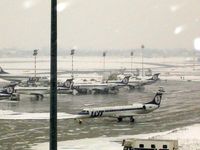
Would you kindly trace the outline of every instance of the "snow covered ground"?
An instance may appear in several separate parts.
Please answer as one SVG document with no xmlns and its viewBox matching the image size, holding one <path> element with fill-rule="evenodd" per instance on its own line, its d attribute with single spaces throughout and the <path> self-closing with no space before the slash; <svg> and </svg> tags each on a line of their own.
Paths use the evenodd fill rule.
<svg viewBox="0 0 200 150">
<path fill-rule="evenodd" d="M 9 110 L 0 110 L 0 119 L 15 120 L 30 119 L 48 119 L 50 118 L 50 114 L 48 113 L 34 113 L 20 112 L 16 112 Z M 78 116 L 76 115 L 60 112 L 58 112 L 58 119 L 70 119 L 75 118 Z"/>
<path fill-rule="evenodd" d="M 61 150 L 73 150 L 77 149 L 86 150 L 96 150 L 98 147 L 98 150 L 121 150 L 124 148 L 121 146 L 121 142 L 123 139 L 134 138 L 139 138 L 146 139 L 150 138 L 161 139 L 169 139 L 178 140 L 179 144 L 179 150 L 200 150 L 200 124 L 197 124 L 189 126 L 180 128 L 164 132 L 156 133 L 144 134 L 134 135 L 115 137 L 106 137 L 92 138 L 88 138 L 77 140 L 73 140 L 58 142 L 58 149 Z M 48 149 L 49 143 L 42 143 L 40 144 L 34 145 L 31 150 L 35 150 Z"/>
</svg>

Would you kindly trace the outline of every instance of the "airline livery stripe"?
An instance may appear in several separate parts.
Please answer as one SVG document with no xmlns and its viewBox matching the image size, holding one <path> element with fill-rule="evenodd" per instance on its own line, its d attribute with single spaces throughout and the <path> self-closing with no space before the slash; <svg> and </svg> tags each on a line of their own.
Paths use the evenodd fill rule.
<svg viewBox="0 0 200 150">
<path fill-rule="evenodd" d="M 127 108 L 125 109 L 119 109 L 107 110 L 103 111 L 106 112 L 112 112 L 119 111 L 123 111 L 136 110 L 140 110 L 144 108 Z"/>
</svg>

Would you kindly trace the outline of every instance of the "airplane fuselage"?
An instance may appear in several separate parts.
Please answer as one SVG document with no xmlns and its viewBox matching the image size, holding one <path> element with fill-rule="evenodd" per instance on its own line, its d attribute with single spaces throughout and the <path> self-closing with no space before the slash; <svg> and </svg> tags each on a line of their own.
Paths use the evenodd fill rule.
<svg viewBox="0 0 200 150">
<path fill-rule="evenodd" d="M 122 106 L 106 107 L 102 107 L 89 109 L 85 109 L 81 112 L 79 114 L 81 119 L 82 118 L 86 118 L 91 117 L 91 118 L 98 117 L 117 117 L 115 118 L 122 117 L 128 117 L 135 116 L 139 114 L 145 114 L 153 111 L 157 109 L 158 107 L 157 105 L 151 104 L 135 104 L 131 105 Z"/>
<path fill-rule="evenodd" d="M 9 81 L 20 82 L 24 80 L 28 80 L 30 76 L 23 75 L 19 75 L 5 74 L 0 74 L 0 78 L 4 79 Z"/>
</svg>

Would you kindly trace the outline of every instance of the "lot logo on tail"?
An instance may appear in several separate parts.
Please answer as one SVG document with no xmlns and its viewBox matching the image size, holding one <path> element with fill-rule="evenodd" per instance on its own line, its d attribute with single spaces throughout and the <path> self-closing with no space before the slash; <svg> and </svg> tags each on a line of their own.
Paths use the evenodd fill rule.
<svg viewBox="0 0 200 150">
<path fill-rule="evenodd" d="M 161 101 L 161 96 L 159 95 L 158 94 L 155 98 L 155 103 L 159 105 Z"/>
<path fill-rule="evenodd" d="M 127 84 L 128 84 L 130 76 L 126 76 L 122 81 L 122 83 Z"/>
</svg>

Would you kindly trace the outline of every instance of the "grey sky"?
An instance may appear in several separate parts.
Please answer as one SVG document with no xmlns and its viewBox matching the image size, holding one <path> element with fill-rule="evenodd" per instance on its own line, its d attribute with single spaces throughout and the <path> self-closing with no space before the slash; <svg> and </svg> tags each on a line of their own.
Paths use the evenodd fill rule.
<svg viewBox="0 0 200 150">
<path fill-rule="evenodd" d="M 149 48 L 179 48 L 194 49 L 194 39 L 200 37 L 200 0 L 58 0 L 59 5 L 58 24 L 58 43 L 60 48 L 73 48 L 71 47 L 84 48 L 104 49 L 108 48 L 119 49 L 139 48 L 142 43 Z M 0 34 L 0 49 L 9 48 L 21 49 L 48 48 L 50 39 L 50 0 L 1 0 L 0 7 Z"/>
</svg>

